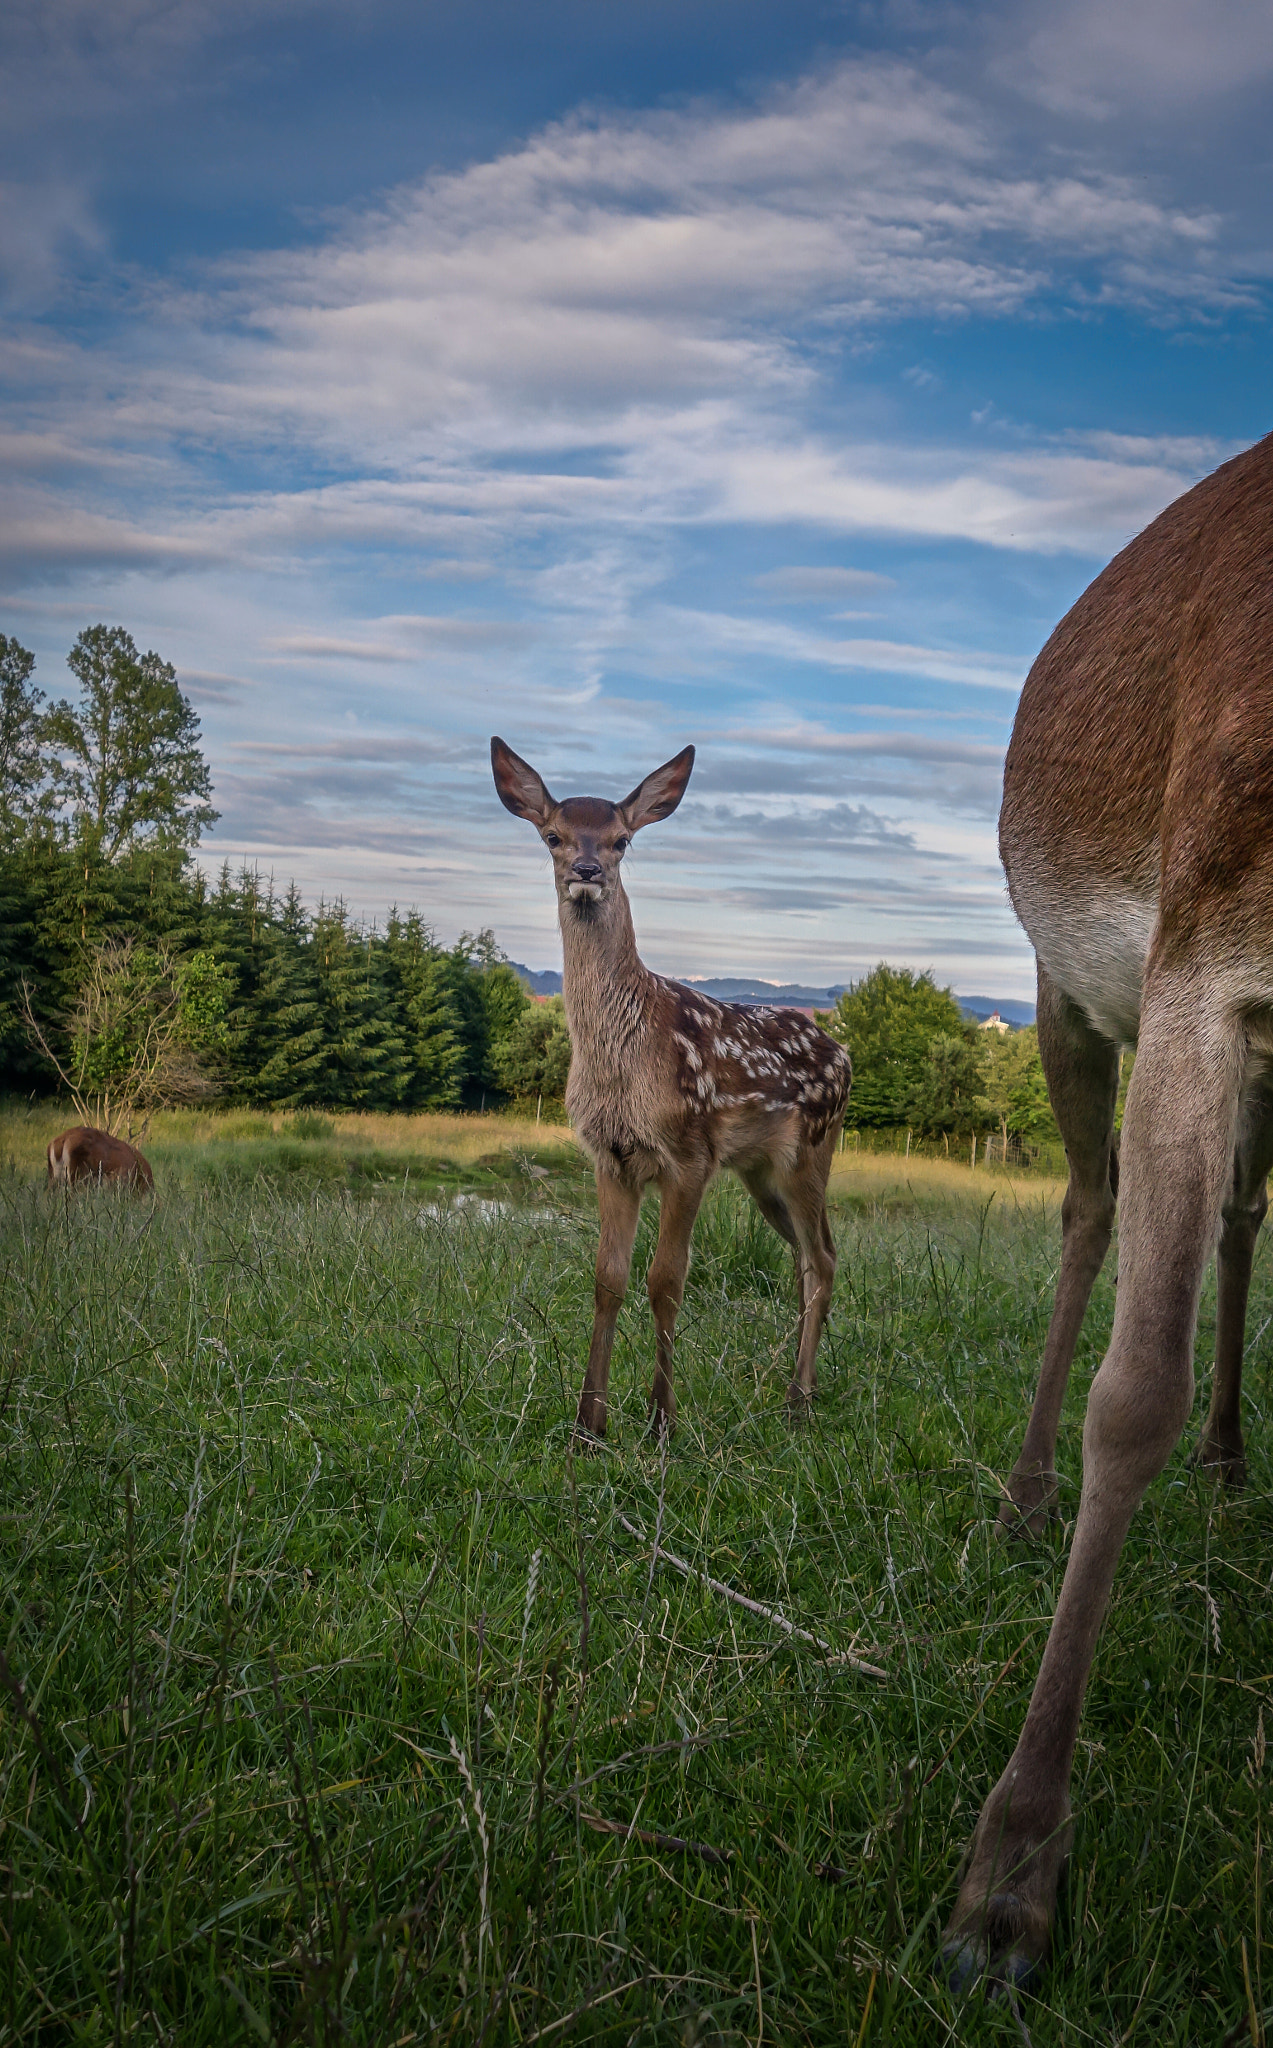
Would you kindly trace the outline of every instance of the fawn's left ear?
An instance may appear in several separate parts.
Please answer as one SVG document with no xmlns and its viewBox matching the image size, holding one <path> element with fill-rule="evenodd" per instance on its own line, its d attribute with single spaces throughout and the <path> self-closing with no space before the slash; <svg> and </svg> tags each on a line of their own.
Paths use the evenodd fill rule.
<svg viewBox="0 0 1273 2048">
<path fill-rule="evenodd" d="M 619 806 L 630 831 L 635 832 L 648 824 L 669 817 L 678 806 L 684 794 L 695 761 L 695 748 L 690 744 L 671 760 L 647 776 Z"/>
<path fill-rule="evenodd" d="M 498 795 L 507 809 L 542 829 L 549 816 L 557 807 L 541 778 L 532 766 L 515 753 L 498 737 L 492 737 L 490 744 L 492 771 Z"/>
</svg>

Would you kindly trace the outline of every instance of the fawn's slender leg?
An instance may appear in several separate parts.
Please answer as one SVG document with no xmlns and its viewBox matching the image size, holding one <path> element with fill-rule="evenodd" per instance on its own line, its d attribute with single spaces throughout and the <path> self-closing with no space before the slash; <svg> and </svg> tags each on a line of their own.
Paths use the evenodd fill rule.
<svg viewBox="0 0 1273 2048">
<path fill-rule="evenodd" d="M 817 1389 L 816 1355 L 831 1305 L 837 1260 L 826 1208 L 825 1191 L 835 1133 L 816 1149 L 787 1189 L 787 1203 L 799 1238 L 801 1271 L 801 1318 L 796 1371 L 788 1390 L 788 1401 L 793 1410 L 807 1410 Z"/>
<path fill-rule="evenodd" d="M 696 1165 L 684 1167 L 676 1178 L 667 1173 L 660 1178 L 660 1227 L 656 1250 L 646 1282 L 656 1330 L 656 1366 L 650 1401 L 650 1414 L 658 1434 L 670 1433 L 675 1424 L 675 1399 L 673 1385 L 673 1349 L 675 1326 L 681 1304 L 689 1262 L 692 1230 L 711 1172 Z"/>
<path fill-rule="evenodd" d="M 802 1255 L 800 1238 L 785 1198 L 773 1181 L 771 1162 L 766 1158 L 738 1169 L 741 1178 L 765 1219 L 780 1237 L 791 1246 L 798 1307 L 797 1346 L 804 1327 L 807 1288 L 805 1263 Z"/>
<path fill-rule="evenodd" d="M 580 1395 L 576 1423 L 577 1432 L 600 1439 L 606 1435 L 609 1379 L 614 1335 L 619 1310 L 626 1295 L 641 1200 L 640 1191 L 598 1168 L 596 1182 L 600 1222 L 600 1238 L 596 1263 L 594 1324 L 586 1373 Z"/>
<path fill-rule="evenodd" d="M 1066 1383 L 1092 1288 L 1107 1253 L 1116 1210 L 1117 1158 L 1114 1149 L 1114 1120 L 1119 1074 L 1119 1048 L 1093 1030 L 1083 1013 L 1039 966 L 1037 1011 L 1040 1052 L 1051 1102 L 1065 1145 L 1070 1177 L 1062 1209 L 1063 1237 L 1062 1260 L 1038 1383 L 1023 1443 L 1007 1483 L 1008 1498 L 1001 1503 L 999 1520 L 1006 1527 L 1040 1533 L 1057 1506 L 1056 1443 Z"/>
<path fill-rule="evenodd" d="M 1215 1355 L 1209 1412 L 1191 1462 L 1215 1470 L 1230 1488 L 1245 1485 L 1246 1469 L 1240 1410 L 1240 1399 L 1247 1302 L 1255 1243 L 1268 1206 L 1267 1181 L 1273 1165 L 1273 1078 L 1266 1076 L 1244 1089 L 1239 1111 L 1232 1183 L 1222 1211 L 1222 1225 L 1217 1257 L 1217 1305 Z"/>
<path fill-rule="evenodd" d="M 1201 1281 L 1216 1234 L 1232 1159 L 1243 1043 L 1241 1030 L 1218 1001 L 1204 1009 L 1197 982 L 1180 973 L 1147 997 L 1123 1134 L 1119 1288 L 1111 1345 L 1091 1388 L 1085 1428 L 1083 1489 L 1070 1558 L 1035 1688 L 1015 1752 L 982 1811 L 944 1949 L 953 1980 L 964 1985 L 989 1964 L 996 1978 L 1025 1982 L 1049 1951 L 1057 1881 L 1070 1840 L 1069 1781 L 1083 1695 L 1120 1551 L 1135 1509 L 1150 1481 L 1162 1470 L 1188 1416 L 1193 1394 L 1192 1349 Z"/>
<path fill-rule="evenodd" d="M 817 1387 L 816 1354 L 831 1302 L 837 1259 L 825 1204 L 825 1186 L 837 1129 L 798 1172 L 779 1183 L 768 1158 L 746 1168 L 740 1174 L 766 1220 L 793 1248 L 799 1307 L 796 1371 L 788 1388 L 787 1400 L 794 1410 L 806 1410 Z"/>
<path fill-rule="evenodd" d="M 766 1220 L 775 1231 L 792 1248 L 800 1305 L 803 1312 L 803 1283 L 799 1248 L 800 1240 L 791 1214 L 783 1195 L 774 1183 L 770 1161 L 765 1158 L 738 1168 L 739 1175 Z"/>
</svg>

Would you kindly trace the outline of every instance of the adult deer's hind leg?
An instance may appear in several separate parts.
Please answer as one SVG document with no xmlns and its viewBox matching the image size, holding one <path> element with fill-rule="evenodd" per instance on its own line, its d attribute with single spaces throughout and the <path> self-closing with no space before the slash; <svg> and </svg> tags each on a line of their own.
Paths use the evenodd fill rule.
<svg viewBox="0 0 1273 2048">
<path fill-rule="evenodd" d="M 660 1227 L 656 1251 L 649 1270 L 647 1288 L 656 1331 L 656 1367 L 650 1401 L 650 1418 L 658 1435 L 670 1434 L 675 1425 L 675 1401 L 673 1381 L 673 1351 L 675 1328 L 689 1265 L 692 1230 L 710 1175 L 710 1169 L 694 1164 L 684 1167 L 675 1177 L 668 1172 L 660 1177 Z"/>
<path fill-rule="evenodd" d="M 600 1237 L 596 1264 L 594 1323 L 587 1367 L 577 1410 L 576 1431 L 585 1437 L 604 1438 L 607 1426 L 609 1377 L 616 1321 L 627 1290 L 640 1206 L 640 1191 L 598 1168 L 596 1182 L 600 1220 Z"/>
<path fill-rule="evenodd" d="M 1217 1257 L 1217 1302 L 1215 1355 L 1209 1412 L 1191 1462 L 1215 1471 L 1230 1488 L 1245 1485 L 1246 1469 L 1240 1410 L 1240 1397 L 1247 1302 L 1255 1243 L 1268 1206 L 1267 1181 L 1273 1165 L 1273 1077 L 1265 1075 L 1244 1089 L 1239 1109 L 1232 1182 L 1222 1210 L 1222 1225 Z"/>
<path fill-rule="evenodd" d="M 1091 1388 L 1085 1425 L 1083 1488 L 1071 1553 L 1028 1712 L 1013 1756 L 982 1810 L 944 1948 L 952 1979 L 963 1985 L 986 1969 L 1009 1983 L 1027 1980 L 1049 1951 L 1058 1877 L 1070 1844 L 1070 1774 L 1084 1692 L 1121 1547 L 1144 1490 L 1165 1464 L 1188 1416 L 1193 1397 L 1192 1348 L 1201 1280 L 1215 1239 L 1232 1153 L 1242 1047 L 1223 1015 L 1201 1015 L 1196 982 L 1183 975 L 1146 1010 L 1123 1131 L 1119 1293 L 1109 1350 Z"/>
<path fill-rule="evenodd" d="M 1022 1446 L 1008 1480 L 999 1518 L 1003 1527 L 1040 1533 L 1057 1506 L 1056 1441 L 1068 1375 L 1091 1291 L 1108 1249 L 1116 1210 L 1117 1158 L 1114 1148 L 1114 1122 L 1119 1070 L 1119 1048 L 1096 1032 L 1078 1007 L 1038 965 L 1038 1024 L 1040 1051 L 1052 1107 L 1066 1147 L 1069 1179 L 1062 1210 L 1063 1244 L 1061 1267 L 1034 1401 Z"/>
</svg>

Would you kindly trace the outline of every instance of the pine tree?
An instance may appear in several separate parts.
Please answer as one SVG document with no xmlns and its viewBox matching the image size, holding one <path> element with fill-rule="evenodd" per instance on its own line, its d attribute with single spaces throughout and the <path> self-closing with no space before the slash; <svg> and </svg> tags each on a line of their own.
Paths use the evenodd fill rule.
<svg viewBox="0 0 1273 2048">
<path fill-rule="evenodd" d="M 371 1061 L 359 1107 L 371 1110 L 390 1110 L 402 1107 L 412 1081 L 413 1069 L 407 1042 L 409 1023 L 401 1011 L 396 980 L 384 940 L 373 925 L 369 931 L 359 931 L 358 942 L 363 958 L 365 1001 L 374 1028 L 371 1038 L 366 1042 Z"/>
<path fill-rule="evenodd" d="M 247 1085 L 252 1099 L 277 1109 L 295 1109 L 328 1101 L 323 1015 L 308 918 L 294 881 L 261 925 L 262 960 L 254 998 L 253 1018 L 254 1044 L 260 1048 L 260 1065 Z"/>
<path fill-rule="evenodd" d="M 496 945 L 491 931 L 487 928 L 475 936 L 464 932 L 445 956 L 447 983 L 457 1018 L 457 1033 L 462 1051 L 463 1093 L 467 1106 L 476 1107 L 484 1092 L 501 1087 L 492 1064 L 493 1048 L 514 1029 L 529 1000 L 527 991 Z"/>
<path fill-rule="evenodd" d="M 351 924 L 344 902 L 338 898 L 329 905 L 321 900 L 314 918 L 310 946 L 320 1012 L 323 1059 L 323 1101 L 338 1108 L 390 1107 L 400 1101 L 410 1072 L 402 1040 L 378 1003 L 372 940 Z"/>
<path fill-rule="evenodd" d="M 390 914 L 383 948 L 411 1074 L 402 1102 L 410 1109 L 451 1109 L 460 1102 L 463 1064 L 458 1015 L 448 963 L 417 910 L 412 910 L 403 921 L 394 907 Z"/>
<path fill-rule="evenodd" d="M 234 987 L 227 1008 L 226 1070 L 229 1095 L 250 1100 L 255 1079 L 266 1058 L 258 1035 L 261 1019 L 260 986 L 267 955 L 265 933 L 271 921 L 272 887 L 262 884 L 258 872 L 245 866 L 233 877 L 228 862 L 222 862 L 215 889 L 204 904 L 201 940 L 234 978 Z"/>
</svg>

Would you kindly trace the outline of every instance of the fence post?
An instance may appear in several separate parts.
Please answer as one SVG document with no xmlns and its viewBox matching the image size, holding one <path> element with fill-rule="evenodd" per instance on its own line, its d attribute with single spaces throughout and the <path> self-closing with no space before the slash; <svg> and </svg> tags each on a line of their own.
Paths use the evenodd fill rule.
<svg viewBox="0 0 1273 2048">
<path fill-rule="evenodd" d="M 542 1106 L 542 1091 L 537 1098 L 536 1124 L 538 1125 L 540 1122 Z"/>
<path fill-rule="evenodd" d="M 977 1147 L 977 1138 L 974 1132 L 971 1142 L 971 1168 L 975 1170 Z"/>
<path fill-rule="evenodd" d="M 912 1132 L 909 1126 L 907 1130 L 905 1153 L 904 1157 L 909 1158 Z"/>
</svg>

